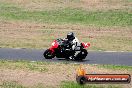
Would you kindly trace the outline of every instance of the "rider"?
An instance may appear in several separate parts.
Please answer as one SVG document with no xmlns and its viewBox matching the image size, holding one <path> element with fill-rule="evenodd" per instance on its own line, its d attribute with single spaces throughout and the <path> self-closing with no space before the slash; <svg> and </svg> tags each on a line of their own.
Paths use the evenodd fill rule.
<svg viewBox="0 0 132 88">
<path fill-rule="evenodd" d="M 69 57 L 69 59 L 74 59 L 80 52 L 80 47 L 79 46 L 81 45 L 77 37 L 76 38 L 73 32 L 69 32 L 67 35 L 66 41 L 67 40 L 72 46 L 71 47 L 73 51 L 75 50 L 76 51 L 74 55 Z"/>
</svg>

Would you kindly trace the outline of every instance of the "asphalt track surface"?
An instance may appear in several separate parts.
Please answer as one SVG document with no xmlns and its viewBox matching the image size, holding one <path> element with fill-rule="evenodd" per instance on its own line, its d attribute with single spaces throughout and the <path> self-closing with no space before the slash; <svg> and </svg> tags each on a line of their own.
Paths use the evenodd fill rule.
<svg viewBox="0 0 132 88">
<path fill-rule="evenodd" d="M 104 52 L 98 51 L 99 52 L 95 51 L 97 52 L 93 51 L 89 51 L 89 53 L 85 60 L 81 61 L 82 62 L 73 61 L 69 61 L 65 60 L 62 58 L 56 58 L 48 60 L 46 60 L 43 56 L 43 54 L 44 50 L 42 49 L 20 49 L 4 48 L 0 48 L 0 59 L 16 60 L 23 60 L 38 61 L 43 61 L 58 62 L 66 62 L 73 63 L 88 64 L 105 64 L 120 65 L 125 65 L 132 66 L 132 52 Z"/>
</svg>

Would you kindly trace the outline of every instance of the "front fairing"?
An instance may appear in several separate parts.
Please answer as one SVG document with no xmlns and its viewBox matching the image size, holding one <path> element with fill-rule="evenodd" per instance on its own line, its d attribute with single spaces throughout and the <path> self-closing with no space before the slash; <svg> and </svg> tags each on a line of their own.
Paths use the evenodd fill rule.
<svg viewBox="0 0 132 88">
<path fill-rule="evenodd" d="M 57 41 L 55 39 L 52 44 L 52 48 L 58 48 L 59 45 Z"/>
<path fill-rule="evenodd" d="M 57 39 L 53 41 L 51 45 L 50 50 L 52 50 L 54 53 L 57 49 L 57 51 L 61 50 L 61 49 L 63 45 L 63 40 L 61 39 Z"/>
<path fill-rule="evenodd" d="M 57 41 L 55 39 L 52 43 L 50 48 L 49 48 L 52 52 L 53 53 L 54 53 L 56 48 L 58 48 L 58 46 L 59 46 Z"/>
</svg>

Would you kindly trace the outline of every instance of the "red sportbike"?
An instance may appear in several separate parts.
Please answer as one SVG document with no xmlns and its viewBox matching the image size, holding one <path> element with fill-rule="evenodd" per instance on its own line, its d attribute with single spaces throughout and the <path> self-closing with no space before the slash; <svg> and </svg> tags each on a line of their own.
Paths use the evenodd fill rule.
<svg viewBox="0 0 132 88">
<path fill-rule="evenodd" d="M 56 56 L 58 58 L 62 58 L 69 59 L 69 57 L 74 55 L 76 51 L 71 49 L 71 44 L 64 40 L 60 38 L 55 40 L 54 40 L 51 47 L 44 52 L 44 54 L 43 54 L 46 59 L 51 59 L 55 57 Z M 81 43 L 81 46 L 77 46 L 80 47 L 80 51 L 79 49 L 80 53 L 77 55 L 76 56 L 75 58 L 74 56 L 74 60 L 81 60 L 85 59 L 88 53 L 86 49 L 87 48 L 90 46 L 90 43 Z"/>
</svg>

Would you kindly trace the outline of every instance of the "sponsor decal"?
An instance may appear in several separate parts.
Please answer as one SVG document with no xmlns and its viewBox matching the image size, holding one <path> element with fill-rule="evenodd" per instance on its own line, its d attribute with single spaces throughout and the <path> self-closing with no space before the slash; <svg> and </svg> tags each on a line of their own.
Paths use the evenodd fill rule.
<svg viewBox="0 0 132 88">
<path fill-rule="evenodd" d="M 106 83 L 115 83 L 113 84 L 118 83 L 119 85 L 119 83 L 123 84 L 126 83 L 130 83 L 131 81 L 131 76 L 128 74 L 86 74 L 86 71 L 80 67 L 77 71 L 76 79 L 77 83 L 81 84 L 90 83 L 95 83 L 99 84 Z"/>
</svg>

